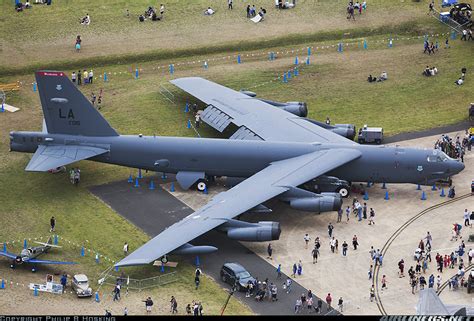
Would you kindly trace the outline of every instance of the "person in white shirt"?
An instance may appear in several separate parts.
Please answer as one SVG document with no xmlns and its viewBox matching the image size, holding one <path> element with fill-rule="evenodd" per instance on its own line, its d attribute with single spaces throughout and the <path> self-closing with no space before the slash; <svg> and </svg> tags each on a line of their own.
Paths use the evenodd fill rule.
<svg viewBox="0 0 474 321">
<path fill-rule="evenodd" d="M 465 209 L 463 217 L 464 219 L 464 226 L 470 226 L 470 211 L 469 213 L 468 209 Z"/>
<path fill-rule="evenodd" d="M 460 78 L 456 81 L 454 82 L 458 85 L 462 85 L 464 81 L 462 78 Z"/>
<path fill-rule="evenodd" d="M 204 11 L 204 14 L 207 15 L 212 15 L 216 12 L 210 7 L 208 7 L 208 9 Z"/>
</svg>

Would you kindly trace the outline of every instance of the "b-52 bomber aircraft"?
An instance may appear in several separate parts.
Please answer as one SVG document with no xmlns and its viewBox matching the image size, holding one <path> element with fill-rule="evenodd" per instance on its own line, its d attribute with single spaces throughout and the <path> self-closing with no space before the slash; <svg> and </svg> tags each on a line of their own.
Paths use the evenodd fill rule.
<svg viewBox="0 0 474 321">
<path fill-rule="evenodd" d="M 6 248 L 4 246 L 4 250 L 0 251 L 0 256 L 4 256 L 13 260 L 10 266 L 11 268 L 15 268 L 16 265 L 24 264 L 33 264 L 32 271 L 34 272 L 36 271 L 35 266 L 36 264 L 63 265 L 68 265 L 77 264 L 74 262 L 58 261 L 44 260 L 40 260 L 36 258 L 43 254 L 48 252 L 52 248 L 61 248 L 59 246 L 52 244 L 51 236 L 46 243 L 40 242 L 34 242 L 42 246 L 30 247 L 23 249 L 19 255 L 6 251 Z"/>
<path fill-rule="evenodd" d="M 45 171 L 85 159 L 160 172 L 175 173 L 178 183 L 185 189 L 208 176 L 223 176 L 242 179 L 239 183 L 227 191 L 217 194 L 208 204 L 171 226 L 116 264 L 116 266 L 128 266 L 152 263 L 156 259 L 166 260 L 168 254 L 199 254 L 217 250 L 211 246 L 194 246 L 188 242 L 213 229 L 218 229 L 234 240 L 253 241 L 268 241 L 278 239 L 281 232 L 279 222 L 247 223 L 234 218 L 245 212 L 262 208 L 262 203 L 275 197 L 286 202 L 294 209 L 319 213 L 341 209 L 342 199 L 338 193 L 314 193 L 297 187 L 322 175 L 332 176 L 351 182 L 371 182 L 429 184 L 460 172 L 465 168 L 462 163 L 450 158 L 440 150 L 360 145 L 310 121 L 245 94 L 201 78 L 193 77 L 172 80 L 173 84 L 209 105 L 214 113 L 208 117 L 219 118 L 217 125 L 231 122 L 239 129 L 228 139 L 218 139 L 124 135 L 119 135 L 81 93 L 63 72 L 43 71 L 35 73 L 44 116 L 43 132 L 10 132 L 10 150 L 14 151 L 35 153 L 27 166 L 26 171 Z"/>
</svg>

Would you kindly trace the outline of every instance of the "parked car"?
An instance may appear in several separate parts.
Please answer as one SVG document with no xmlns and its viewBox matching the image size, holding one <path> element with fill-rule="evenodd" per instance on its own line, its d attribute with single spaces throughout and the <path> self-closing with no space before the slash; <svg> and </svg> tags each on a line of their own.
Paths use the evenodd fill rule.
<svg viewBox="0 0 474 321">
<path fill-rule="evenodd" d="M 88 297 L 92 296 L 92 289 L 90 288 L 87 276 L 84 274 L 78 274 L 73 277 L 71 282 L 72 288 L 76 293 L 78 297 Z"/>
<path fill-rule="evenodd" d="M 383 128 L 375 127 L 369 127 L 365 124 L 362 129 L 361 127 L 359 130 L 358 137 L 358 143 L 363 144 L 370 143 L 381 144 L 383 140 Z"/>
<path fill-rule="evenodd" d="M 244 267 L 237 263 L 225 263 L 222 267 L 220 272 L 221 280 L 233 286 L 235 283 L 237 291 L 242 291 L 246 290 L 249 281 L 253 283 L 255 280 L 250 274 Z"/>
<path fill-rule="evenodd" d="M 347 181 L 336 178 L 338 177 L 328 176 L 322 175 L 302 185 L 304 188 L 312 192 L 318 193 L 327 192 L 333 192 L 338 193 L 345 198 L 349 196 L 350 188 L 350 183 Z"/>
</svg>

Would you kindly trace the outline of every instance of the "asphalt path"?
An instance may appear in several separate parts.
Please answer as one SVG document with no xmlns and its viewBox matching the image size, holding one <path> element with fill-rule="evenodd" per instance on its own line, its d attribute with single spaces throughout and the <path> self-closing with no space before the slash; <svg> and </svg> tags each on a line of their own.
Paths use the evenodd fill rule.
<svg viewBox="0 0 474 321">
<path fill-rule="evenodd" d="M 242 291 L 233 295 L 251 308 L 254 313 L 262 315 L 283 315 L 294 314 L 294 307 L 297 297 L 308 291 L 293 279 L 290 295 L 282 287 L 287 277 L 283 272 L 281 279 L 277 279 L 276 268 L 237 241 L 231 240 L 222 233 L 213 230 L 190 242 L 195 245 L 209 245 L 216 246 L 219 250 L 215 253 L 199 256 L 199 263 L 203 272 L 212 277 L 224 288 L 231 289 L 229 285 L 220 280 L 220 270 L 223 264 L 229 262 L 236 262 L 242 265 L 255 277 L 262 281 L 268 278 L 269 282 L 276 284 L 278 289 L 278 302 L 264 301 L 258 302 L 252 297 L 247 299 Z M 153 237 L 161 232 L 166 228 L 190 214 L 194 211 L 176 198 L 170 193 L 162 189 L 159 184 L 174 180 L 174 176 L 169 176 L 165 182 L 159 177 L 154 177 L 155 190 L 150 190 L 148 186 L 149 178 L 140 179 L 140 187 L 135 188 L 133 183 L 129 183 L 125 180 L 88 188 L 91 192 L 102 200 L 119 214 L 141 229 L 151 237 Z M 258 221 L 258 215 L 243 214 L 240 218 L 245 221 Z M 323 298 L 323 314 L 339 314 L 333 309 L 328 310 Z M 182 256 L 181 260 L 188 260 L 190 264 L 196 265 L 196 257 Z M 306 308 L 301 314 L 307 314 Z M 318 299 L 314 299 L 315 305 Z"/>
</svg>

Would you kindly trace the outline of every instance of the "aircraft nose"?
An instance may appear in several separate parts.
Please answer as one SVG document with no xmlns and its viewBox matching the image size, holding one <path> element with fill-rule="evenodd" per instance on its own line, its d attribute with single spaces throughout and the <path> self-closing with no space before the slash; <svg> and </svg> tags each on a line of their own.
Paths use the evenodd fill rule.
<svg viewBox="0 0 474 321">
<path fill-rule="evenodd" d="M 458 173 L 462 171 L 465 167 L 464 163 L 463 163 L 459 161 L 452 161 L 450 165 L 450 171 L 457 174 Z"/>
</svg>

